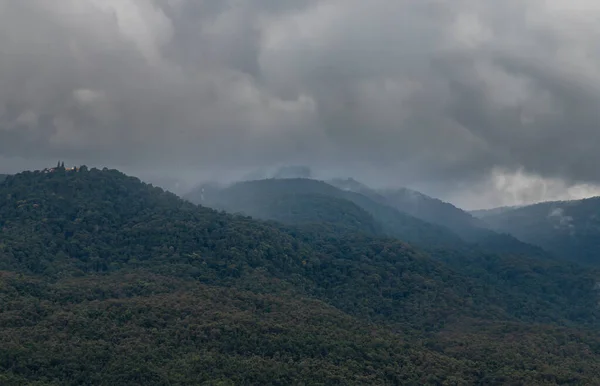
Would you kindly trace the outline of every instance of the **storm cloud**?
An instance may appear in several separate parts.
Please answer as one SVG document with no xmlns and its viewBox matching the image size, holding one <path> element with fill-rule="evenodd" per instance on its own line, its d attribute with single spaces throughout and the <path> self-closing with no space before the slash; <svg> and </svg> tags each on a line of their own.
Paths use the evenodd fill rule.
<svg viewBox="0 0 600 386">
<path fill-rule="evenodd" d="M 0 0 L 0 158 L 3 171 L 15 171 L 27 162 L 54 162 L 58 158 L 145 172 L 149 170 L 176 171 L 181 173 L 238 171 L 278 164 L 306 164 L 312 168 L 377 180 L 380 184 L 416 186 L 442 197 L 473 206 L 505 204 L 512 188 L 499 184 L 499 173 L 543 179 L 563 188 L 554 195 L 566 194 L 576 186 L 589 186 L 592 193 L 599 182 L 600 104 L 600 3 L 592 0 L 371 0 L 202 0 Z M 533 194 L 517 202 L 552 198 Z"/>
</svg>

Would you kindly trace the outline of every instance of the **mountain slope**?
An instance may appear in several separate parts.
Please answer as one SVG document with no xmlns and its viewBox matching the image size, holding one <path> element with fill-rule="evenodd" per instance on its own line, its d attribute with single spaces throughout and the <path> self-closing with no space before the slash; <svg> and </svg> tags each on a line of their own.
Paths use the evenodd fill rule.
<svg viewBox="0 0 600 386">
<path fill-rule="evenodd" d="M 234 285 L 245 288 L 255 288 L 262 274 L 279 282 L 282 286 L 268 291 L 301 287 L 304 294 L 321 298 L 350 313 L 428 328 L 430 324 L 438 324 L 451 317 L 454 311 L 464 306 L 464 299 L 472 285 L 467 280 L 398 241 L 332 233 L 310 232 L 297 233 L 246 218 L 223 214 L 209 209 L 199 208 L 157 188 L 152 188 L 114 171 L 91 170 L 79 172 L 25 173 L 10 177 L 0 188 L 0 195 L 8 198 L 0 204 L 0 226 L 2 234 L 0 269 L 55 277 L 116 272 L 124 269 L 143 268 L 158 274 L 171 274 L 209 284 Z M 422 304 L 431 304 L 430 294 L 440 292 L 436 300 L 441 306 L 422 308 Z M 367 302 L 360 309 L 356 308 L 356 298 Z M 423 277 L 431 277 L 430 285 L 422 286 Z M 475 307 L 470 307 L 475 315 L 481 311 Z M 453 290 L 443 290 L 448 284 Z M 407 271 L 415 275 L 402 275 Z"/>
<path fill-rule="evenodd" d="M 357 192 L 369 197 L 378 202 L 384 203 L 410 215 L 428 222 L 444 226 L 452 230 L 462 236 L 469 238 L 469 233 L 475 228 L 485 228 L 485 224 L 466 212 L 458 208 L 451 204 L 407 188 L 375 190 L 353 179 L 335 179 L 329 182 L 333 185 L 345 190 Z"/>
<path fill-rule="evenodd" d="M 396 208 L 423 220 L 445 226 L 456 232 L 463 237 L 470 240 L 476 238 L 471 234 L 485 228 L 485 224 L 464 211 L 449 203 L 425 195 L 413 190 L 403 188 L 401 189 L 391 189 L 383 190 L 379 192 L 386 200 L 386 202 Z"/>
<path fill-rule="evenodd" d="M 600 259 L 597 254 L 600 248 L 600 198 L 597 197 L 583 200 L 547 202 L 500 212 L 491 212 L 481 218 L 495 229 L 510 233 L 523 240 L 542 247 L 565 259 L 576 262 L 596 265 L 600 264 Z"/>
<path fill-rule="evenodd" d="M 11 274 L 3 273 L 4 285 L 0 290 L 4 302 L 0 335 L 0 381 L 3 385 L 27 383 L 51 379 L 63 384 L 284 384 L 291 384 L 308 380 L 312 383 L 380 384 L 424 381 L 434 377 L 418 369 L 415 358 L 421 350 L 411 349 L 402 337 L 359 321 L 322 302 L 288 296 L 263 295 L 234 289 L 225 289 L 139 272 L 135 274 L 73 278 L 50 284 L 35 278 L 19 278 Z M 432 352 L 426 361 L 443 380 L 443 367 L 450 366 L 449 360 Z M 36 298 L 17 295 L 25 291 L 36 294 Z M 407 366 L 418 371 L 406 371 Z"/>
<path fill-rule="evenodd" d="M 35 278 L 2 272 L 0 292 L 4 307 L 0 315 L 0 383 L 7 385 L 28 384 L 44 385 L 109 384 L 148 385 L 225 384 L 343 384 L 347 385 L 442 384 L 596 384 L 600 379 L 599 340 L 597 335 L 580 330 L 509 323 L 470 322 L 451 327 L 424 340 L 419 340 L 377 325 L 365 323 L 319 301 L 214 287 L 138 271 L 134 273 L 72 278 L 49 284 Z"/>
<path fill-rule="evenodd" d="M 489 268 L 466 275 L 395 240 L 310 227 L 289 227 L 226 214 L 191 204 L 116 171 L 82 170 L 74 172 L 24 173 L 9 177 L 0 187 L 0 381 L 4 384 L 245 384 L 547 384 L 568 382 L 596 384 L 600 379 L 597 294 L 593 288 L 599 277 L 595 271 L 563 266 L 556 269 L 534 260 L 503 261 Z"/>
<path fill-rule="evenodd" d="M 465 244 L 459 237 L 447 229 L 420 220 L 356 192 L 344 191 L 324 182 L 310 179 L 269 179 L 263 180 L 240 182 L 223 189 L 197 189 L 184 197 L 192 202 L 231 212 L 239 212 L 259 218 L 282 221 L 292 224 L 306 223 L 310 219 L 317 221 L 322 220 L 321 209 L 329 211 L 328 219 L 339 226 L 343 223 L 352 228 L 370 233 L 380 230 L 382 234 L 397 238 L 418 245 L 461 246 Z M 349 224 L 343 217 L 350 214 L 361 224 L 357 229 L 356 224 Z M 297 201 L 303 200 L 302 210 L 298 211 Z"/>
<path fill-rule="evenodd" d="M 267 184 L 250 184 L 236 185 L 227 189 L 221 189 L 208 185 L 201 186 L 195 195 L 186 195 L 191 201 L 215 208 L 232 212 L 239 212 L 252 217 L 277 221 L 288 224 L 301 225 L 329 224 L 341 231 L 377 234 L 382 232 L 382 228 L 370 214 L 357 205 L 350 201 L 336 197 L 337 192 L 328 191 L 320 186 L 313 186 L 318 189 L 308 187 L 305 191 L 279 188 L 275 191 L 270 190 L 278 184 L 286 184 L 283 182 Z M 272 182 L 279 180 L 268 180 Z"/>
<path fill-rule="evenodd" d="M 500 253 L 514 254 L 547 258 L 554 258 L 538 247 L 525 243 L 511 235 L 498 233 L 490 229 L 486 223 L 449 203 L 428 196 L 416 191 L 404 188 L 398 189 L 388 189 L 376 191 L 359 182 L 352 179 L 337 179 L 330 181 L 333 185 L 345 190 L 359 193 L 379 203 L 392 207 L 401 212 L 430 223 L 445 227 L 453 232 L 467 242 L 475 244 L 485 250 Z"/>
<path fill-rule="evenodd" d="M 292 212 L 285 208 L 284 215 L 276 213 L 282 209 L 278 203 L 284 197 L 302 197 L 317 194 L 321 197 L 343 198 L 367 210 L 383 226 L 384 234 L 410 241 L 416 245 L 423 245 L 429 254 L 451 266 L 456 272 L 475 276 L 484 283 L 495 282 L 501 287 L 502 294 L 494 294 L 494 300 L 487 299 L 502 309 L 522 313 L 521 307 L 530 303 L 529 295 L 534 294 L 543 297 L 550 292 L 568 291 L 569 300 L 562 305 L 566 307 L 572 301 L 578 302 L 582 299 L 590 299 L 589 303 L 570 315 L 578 320 L 586 319 L 584 308 L 594 303 L 595 295 L 590 298 L 591 290 L 594 286 L 594 279 L 588 276 L 587 283 L 579 291 L 576 277 L 582 274 L 582 270 L 568 265 L 560 268 L 573 284 L 566 284 L 560 289 L 553 288 L 553 284 L 546 284 L 546 278 L 540 282 L 539 273 L 558 274 L 553 270 L 556 263 L 551 259 L 547 262 L 518 254 L 518 258 L 504 257 L 475 248 L 455 237 L 456 243 L 444 245 L 437 237 L 438 232 L 449 232 L 443 228 L 428 224 L 396 211 L 392 208 L 375 202 L 362 194 L 337 189 L 323 182 L 305 179 L 295 179 L 281 180 L 272 179 L 238 183 L 223 189 L 205 189 L 202 194 L 203 202 L 226 211 L 251 213 L 266 219 L 282 218 L 291 215 L 286 219 L 292 224 L 307 224 L 302 220 L 305 216 L 316 220 L 313 206 L 308 205 L 300 211 Z M 314 226 L 309 229 L 304 228 L 298 235 L 331 254 L 334 249 L 326 239 L 334 236 L 338 241 L 342 239 L 353 245 L 349 250 L 359 251 L 363 246 L 369 244 L 365 239 L 365 232 L 360 236 L 345 232 L 341 235 L 330 233 L 334 230 L 351 228 Z M 549 309 L 558 310 L 549 303 L 543 302 L 544 306 L 536 305 L 536 316 L 546 315 L 541 320 L 548 321 L 554 318 L 548 315 Z M 501 243 L 494 250 L 510 249 L 511 245 Z M 502 241 L 501 235 L 489 241 L 494 242 Z M 521 288 L 524 292 L 514 292 L 514 286 Z M 335 212 L 335 206 L 331 205 L 329 209 Z M 503 261 L 511 261 L 508 267 Z M 561 281 L 556 277 L 552 283 Z M 333 215 L 340 218 L 340 213 Z M 331 280 L 324 277 L 324 282 Z M 384 264 L 381 260 L 376 264 Z M 328 246 L 323 247 L 320 242 Z M 389 226 L 399 224 L 395 227 Z"/>
</svg>

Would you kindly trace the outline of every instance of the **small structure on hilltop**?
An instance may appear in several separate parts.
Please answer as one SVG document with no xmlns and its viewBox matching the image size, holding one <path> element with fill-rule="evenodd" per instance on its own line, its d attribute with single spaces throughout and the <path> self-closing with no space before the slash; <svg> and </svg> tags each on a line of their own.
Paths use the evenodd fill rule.
<svg viewBox="0 0 600 386">
<path fill-rule="evenodd" d="M 78 171 L 82 168 L 80 167 L 70 167 L 66 168 L 64 164 L 64 162 L 59 161 L 56 167 L 50 169 L 46 168 L 41 171 L 44 173 L 52 173 L 54 172 L 63 170 L 64 171 Z"/>
</svg>

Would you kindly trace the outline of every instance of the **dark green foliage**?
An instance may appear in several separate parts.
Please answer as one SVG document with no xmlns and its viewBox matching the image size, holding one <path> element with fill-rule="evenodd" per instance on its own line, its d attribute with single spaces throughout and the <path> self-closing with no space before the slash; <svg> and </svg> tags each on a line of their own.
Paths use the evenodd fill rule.
<svg viewBox="0 0 600 386">
<path fill-rule="evenodd" d="M 220 200 L 212 205 L 216 208 L 233 212 L 237 212 L 257 218 L 277 221 L 287 224 L 302 225 L 331 224 L 338 232 L 344 232 L 376 234 L 383 234 L 382 228 L 369 213 L 350 201 L 322 194 L 315 193 L 295 194 L 297 193 L 266 194 L 249 192 L 238 197 L 228 197 L 231 191 L 220 192 L 219 197 L 228 200 L 224 203 Z"/>
<path fill-rule="evenodd" d="M 3 385 L 32 384 L 54 385 L 95 384 L 103 385 L 126 384 L 144 385 L 151 384 L 257 384 L 274 385 L 297 384 L 381 385 L 408 384 L 561 384 L 570 381 L 579 384 L 594 384 L 600 373 L 598 350 L 600 343 L 595 335 L 561 328 L 537 327 L 511 323 L 491 323 L 466 320 L 446 327 L 443 331 L 418 340 L 380 325 L 365 323 L 319 301 L 299 298 L 284 292 L 277 296 L 209 286 L 139 271 L 134 274 L 103 276 L 93 275 L 51 283 L 3 272 L 0 290 L 3 308 L 0 318 L 0 380 Z"/>
<path fill-rule="evenodd" d="M 371 214 L 353 201 L 325 199 L 318 191 L 298 197 L 282 195 L 281 206 L 297 211 L 288 213 L 299 226 L 262 222 L 201 207 L 115 171 L 82 168 L 78 171 L 28 172 L 9 177 L 0 187 L 0 384 L 74 385 L 78 384 L 201 385 L 263 384 L 268 385 L 306 384 L 373 385 L 415 384 L 448 385 L 489 384 L 599 384 L 600 378 L 597 272 L 563 264 L 437 249 L 435 260 L 397 240 L 375 237 Z"/>
<path fill-rule="evenodd" d="M 598 251 L 600 251 L 600 216 L 598 212 L 600 208 L 600 198 L 590 198 L 585 200 L 561 202 L 549 202 L 497 212 L 490 212 L 482 217 L 490 226 L 501 231 L 509 233 L 527 242 L 538 245 L 560 257 L 574 262 L 595 265 L 599 265 Z"/>
<path fill-rule="evenodd" d="M 24 173 L 9 178 L 0 190 L 6 200 L 0 203 L 1 252 L 0 269 L 39 274 L 55 278 L 93 273 L 109 273 L 124 269 L 145 268 L 161 274 L 168 274 L 199 280 L 208 284 L 233 285 L 256 288 L 256 269 L 264 270 L 269 276 L 283 280 L 302 290 L 303 294 L 322 298 L 350 313 L 378 319 L 384 318 L 422 328 L 443 324 L 463 302 L 473 285 L 398 241 L 346 235 L 338 236 L 334 229 L 302 230 L 290 230 L 204 208 L 199 208 L 157 188 L 150 188 L 137 180 L 114 171 L 91 170 L 87 172 Z M 442 312 L 435 305 L 436 301 L 451 306 Z M 359 298 L 364 304 L 356 304 Z"/>
</svg>

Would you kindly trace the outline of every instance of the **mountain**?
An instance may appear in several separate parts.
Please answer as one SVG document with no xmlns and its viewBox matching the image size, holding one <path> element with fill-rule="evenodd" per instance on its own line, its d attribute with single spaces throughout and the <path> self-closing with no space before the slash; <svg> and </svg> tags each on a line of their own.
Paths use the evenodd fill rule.
<svg viewBox="0 0 600 386">
<path fill-rule="evenodd" d="M 398 240 L 303 223 L 300 227 L 255 220 L 198 206 L 114 170 L 81 169 L 70 171 L 60 168 L 51 173 L 25 172 L 7 178 L 0 191 L 0 384 L 72 385 L 81 384 L 183 385 L 276 384 L 424 384 L 597 384 L 600 380 L 600 354 L 598 272 L 564 263 L 524 258 L 454 256 L 450 249 L 446 260 L 464 268 L 459 273 L 451 264 L 433 259 Z"/>
<path fill-rule="evenodd" d="M 379 192 L 385 199 L 388 204 L 404 212 L 426 221 L 442 225 L 454 231 L 458 234 L 467 239 L 478 239 L 474 234 L 485 228 L 485 224 L 466 212 L 458 208 L 451 204 L 410 189 L 402 188 L 400 189 L 387 189 Z"/>
<path fill-rule="evenodd" d="M 297 178 L 299 179 L 270 179 L 240 182 L 222 189 L 201 187 L 183 197 L 195 203 L 234 213 L 241 213 L 261 219 L 281 221 L 296 225 L 309 222 L 327 222 L 354 230 L 361 230 L 367 233 L 379 232 L 383 235 L 391 236 L 416 245 L 461 246 L 465 243 L 456 235 L 446 228 L 425 222 L 372 199 L 362 194 L 351 191 L 344 191 L 322 181 Z"/>
<path fill-rule="evenodd" d="M 351 178 L 347 179 L 334 179 L 328 182 L 344 190 L 356 192 L 369 197 L 378 202 L 384 203 L 410 215 L 428 222 L 444 226 L 460 234 L 464 234 L 468 235 L 474 229 L 486 228 L 485 223 L 481 222 L 470 214 L 458 208 L 451 204 L 426 195 L 417 191 L 405 188 L 375 190 Z"/>
<path fill-rule="evenodd" d="M 5 180 L 8 175 L 2 174 L 0 174 L 0 183 Z"/>
<path fill-rule="evenodd" d="M 368 236 L 395 237 L 418 246 L 432 257 L 441 261 L 458 273 L 474 276 L 484 282 L 493 282 L 503 287 L 504 296 L 519 298 L 524 293 L 515 293 L 511 286 L 517 282 L 530 293 L 547 294 L 550 288 L 540 278 L 539 272 L 562 272 L 570 276 L 576 276 L 577 268 L 558 263 L 539 248 L 521 242 L 510 236 L 501 235 L 489 230 L 482 230 L 482 243 L 489 249 L 483 249 L 464 242 L 445 228 L 424 222 L 353 191 L 339 189 L 322 181 L 304 179 L 264 180 L 240 182 L 227 187 L 208 186 L 188 195 L 187 199 L 222 210 L 263 219 L 283 222 L 300 227 L 305 238 L 308 233 L 314 238 L 327 238 L 333 233 L 351 238 Z M 492 235 L 487 240 L 483 238 L 485 233 Z M 542 257 L 545 261 L 531 257 Z M 446 235 L 446 240 L 438 235 Z"/>
<path fill-rule="evenodd" d="M 600 249 L 600 197 L 581 200 L 548 202 L 513 209 L 487 213 L 481 218 L 495 229 L 510 233 L 522 240 L 542 247 L 565 259 L 576 262 L 596 265 L 600 264 L 598 253 Z"/>
<path fill-rule="evenodd" d="M 375 190 L 353 179 L 336 179 L 329 181 L 332 185 L 344 190 L 359 193 L 378 203 L 391 207 L 399 211 L 429 223 L 441 226 L 450 230 L 466 242 L 475 244 L 486 250 L 494 252 L 552 258 L 547 252 L 538 247 L 526 243 L 508 234 L 495 232 L 483 221 L 449 203 L 406 188 L 394 189 Z"/>
<path fill-rule="evenodd" d="M 316 181 L 315 185 L 311 180 L 303 180 L 307 183 L 297 183 L 301 180 L 292 181 L 272 180 L 261 182 L 238 184 L 231 187 L 221 187 L 215 184 L 204 184 L 185 197 L 191 201 L 218 209 L 229 211 L 268 220 L 272 220 L 288 224 L 301 225 L 329 225 L 340 231 L 344 231 L 357 233 L 378 234 L 382 233 L 382 229 L 370 214 L 352 202 L 338 197 L 336 192 L 332 195 L 332 190 Z"/>
</svg>

